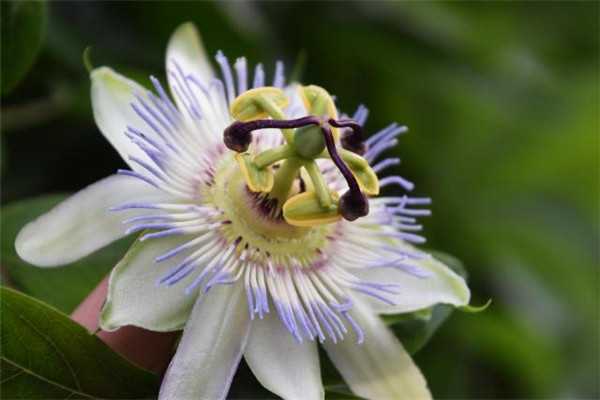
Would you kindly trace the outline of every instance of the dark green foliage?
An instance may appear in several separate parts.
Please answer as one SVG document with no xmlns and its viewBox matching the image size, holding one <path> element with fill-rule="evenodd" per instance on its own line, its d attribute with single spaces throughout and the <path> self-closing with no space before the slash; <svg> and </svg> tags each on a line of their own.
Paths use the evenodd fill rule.
<svg viewBox="0 0 600 400">
<path fill-rule="evenodd" d="M 35 58 L 41 45 L 45 27 L 46 11 L 46 2 L 42 0 L 20 0 L 16 1 L 2 1 L 1 6 L 1 76 L 0 85 L 2 95 L 9 93 L 25 75 Z"/>
<path fill-rule="evenodd" d="M 67 316 L 38 301 L 10 289 L 2 288 L 0 292 L 1 297 L 0 310 L 2 330 L 1 335 L 1 360 L 0 379 L 2 383 L 2 397 L 8 399 L 42 399 L 75 398 L 131 399 L 155 397 L 159 386 L 158 377 L 131 364 L 90 333 Z"/>
</svg>

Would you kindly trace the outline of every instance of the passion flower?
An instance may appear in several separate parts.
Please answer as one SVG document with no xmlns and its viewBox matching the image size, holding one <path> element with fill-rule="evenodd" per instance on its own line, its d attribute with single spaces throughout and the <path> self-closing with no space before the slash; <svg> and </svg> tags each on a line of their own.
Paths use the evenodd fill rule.
<svg viewBox="0 0 600 400">
<path fill-rule="evenodd" d="M 351 118 L 339 115 L 333 99 L 325 89 L 314 85 L 284 84 L 283 64 L 278 63 L 273 81 L 268 83 L 260 63 L 250 78 L 245 58 L 238 58 L 232 68 L 221 51 L 216 56 L 223 79 L 216 78 L 193 25 L 185 24 L 174 33 L 167 48 L 167 75 L 171 98 L 157 79 L 152 77 L 153 92 L 105 67 L 92 70 L 92 103 L 97 126 L 131 167 L 86 188 L 21 230 L 15 245 L 22 259 L 46 267 L 70 263 L 127 234 L 140 235 L 112 272 L 107 300 L 101 315 L 101 327 L 110 331 L 129 324 L 157 331 L 185 330 L 165 377 L 159 398 L 224 398 L 242 354 L 262 385 L 283 398 L 323 398 L 317 347 L 320 342 L 354 393 L 369 398 L 430 398 L 424 378 L 402 346 L 377 315 L 411 312 L 444 303 L 460 306 L 468 303 L 470 293 L 463 279 L 435 259 L 408 243 L 424 243 L 415 218 L 429 214 L 426 198 L 378 196 L 381 188 L 395 183 L 408 192 L 414 185 L 399 176 L 379 177 L 385 169 L 400 162 L 398 158 L 379 159 L 384 151 L 393 147 L 406 128 L 393 124 L 364 140 L 363 127 L 368 112 L 362 105 Z"/>
</svg>

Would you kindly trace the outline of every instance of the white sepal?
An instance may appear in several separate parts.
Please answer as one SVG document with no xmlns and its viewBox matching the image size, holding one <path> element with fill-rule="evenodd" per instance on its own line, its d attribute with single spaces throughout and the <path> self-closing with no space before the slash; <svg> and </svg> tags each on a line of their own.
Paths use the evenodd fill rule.
<svg viewBox="0 0 600 400">
<path fill-rule="evenodd" d="M 159 399 L 225 399 L 245 347 L 250 327 L 250 319 L 243 293 L 243 285 L 236 284 L 231 287 L 217 285 L 199 299 L 193 309 L 176 353 L 169 366 L 160 389 Z"/>
<path fill-rule="evenodd" d="M 405 263 L 417 266 L 420 277 L 410 273 L 391 268 L 352 269 L 354 274 L 365 280 L 393 284 L 399 293 L 387 296 L 397 304 L 391 305 L 369 296 L 364 296 L 375 311 L 381 314 L 394 314 L 411 312 L 428 308 L 436 304 L 448 304 L 458 307 L 468 305 L 470 298 L 470 291 L 464 279 L 444 264 L 431 256 L 420 259 L 407 259 Z M 397 248 L 410 253 L 420 253 L 417 249 L 405 243 L 397 242 Z"/>
<path fill-rule="evenodd" d="M 147 154 L 138 147 L 125 133 L 128 127 L 140 130 L 152 140 L 160 141 L 159 136 L 153 131 L 133 108 L 131 103 L 136 103 L 141 108 L 134 94 L 148 102 L 146 89 L 132 80 L 121 75 L 108 67 L 100 67 L 91 72 L 91 101 L 95 121 L 101 132 L 133 170 L 144 171 L 138 164 L 131 161 L 130 157 L 136 157 L 145 162 L 152 163 Z"/>
<path fill-rule="evenodd" d="M 348 336 L 342 341 L 335 344 L 330 341 L 324 342 L 324 347 L 332 361 L 352 391 L 359 396 L 372 399 L 408 399 L 415 400 L 432 398 L 422 374 L 400 342 L 368 305 L 354 297 L 354 305 L 351 315 L 364 332 L 364 342 L 360 345 L 354 337 Z"/>
<path fill-rule="evenodd" d="M 152 239 L 143 242 L 138 239 L 111 273 L 108 294 L 100 316 L 100 325 L 102 329 L 110 331 L 126 325 L 132 325 L 155 331 L 170 331 L 183 329 L 188 319 L 197 296 L 196 294 L 186 296 L 182 285 L 169 286 L 165 285 L 156 285 L 156 282 L 172 268 L 184 259 L 186 254 L 177 255 L 163 265 L 154 263 L 156 259 L 191 238 L 187 236 L 175 235 L 177 236 Z"/>
<path fill-rule="evenodd" d="M 113 175 L 90 185 L 59 204 L 51 210 L 25 226 L 19 233 L 15 242 L 15 248 L 20 257 L 26 261 L 38 266 L 49 267 L 67 264 L 82 258 L 124 236 L 126 228 L 121 222 L 125 219 L 140 214 L 140 210 L 110 211 L 108 208 L 143 199 L 147 201 L 172 201 L 172 197 L 138 179 L 129 176 Z"/>
<path fill-rule="evenodd" d="M 272 313 L 266 313 L 264 320 L 256 320 L 252 325 L 249 339 L 244 355 L 245 359 L 255 376 L 264 387 L 284 399 L 323 399 L 324 392 L 321 380 L 317 343 L 313 341 L 306 340 L 299 344 L 290 333 L 286 331 L 276 314 Z"/>
</svg>

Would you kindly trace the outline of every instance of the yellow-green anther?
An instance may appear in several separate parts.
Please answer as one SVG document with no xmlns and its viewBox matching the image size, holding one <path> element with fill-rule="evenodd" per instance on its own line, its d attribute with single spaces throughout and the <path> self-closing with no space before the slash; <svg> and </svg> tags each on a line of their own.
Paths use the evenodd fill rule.
<svg viewBox="0 0 600 400">
<path fill-rule="evenodd" d="M 318 198 L 319 203 L 323 208 L 327 208 L 331 206 L 332 202 L 331 194 L 317 165 L 315 161 L 312 160 L 305 163 L 304 166 L 310 178 Z"/>
<path fill-rule="evenodd" d="M 276 148 L 272 148 L 264 151 L 255 156 L 254 161 L 257 167 L 261 169 L 276 162 L 290 157 L 294 155 L 293 151 L 289 145 L 283 145 Z"/>
<path fill-rule="evenodd" d="M 250 190 L 254 192 L 267 192 L 271 190 L 274 184 L 274 177 L 272 172 L 267 168 L 258 168 L 252 159 L 252 155 L 247 153 L 237 153 L 236 157 L 245 181 Z"/>
<path fill-rule="evenodd" d="M 230 107 L 230 114 L 235 120 L 245 122 L 267 118 L 269 115 L 275 119 L 286 119 L 285 115 L 282 110 L 288 106 L 289 100 L 286 95 L 281 89 L 274 87 L 263 87 L 249 90 L 243 93 L 234 100 Z"/>
<path fill-rule="evenodd" d="M 319 90 L 315 92 L 315 96 L 312 102 L 311 106 L 310 115 L 320 116 L 323 115 L 328 115 L 329 97 L 328 93 L 323 91 Z"/>
<path fill-rule="evenodd" d="M 379 181 L 376 174 L 365 159 L 356 153 L 343 149 L 338 149 L 338 153 L 356 178 L 362 190 L 367 194 L 371 196 L 379 194 Z"/>
<path fill-rule="evenodd" d="M 368 162 L 362 157 L 355 153 L 342 148 L 338 148 L 338 153 L 347 165 L 351 168 L 363 169 L 369 166 Z"/>
<path fill-rule="evenodd" d="M 283 214 L 285 219 L 289 224 L 297 226 L 312 226 L 331 223 L 340 220 L 341 216 L 338 211 L 337 202 L 337 193 L 332 191 L 333 203 L 330 207 L 325 208 L 320 205 L 316 192 L 305 192 L 292 197 L 286 201 L 283 207 Z"/>
<path fill-rule="evenodd" d="M 308 86 L 300 87 L 299 89 L 301 97 L 309 114 L 317 116 L 328 115 L 332 117 L 336 117 L 330 114 L 330 112 L 335 110 L 335 106 L 328 92 L 324 89 L 315 85 L 310 85 Z"/>
<path fill-rule="evenodd" d="M 327 115 L 337 120 L 337 110 L 332 98 L 326 90 L 316 85 L 310 85 L 308 86 L 299 86 L 299 93 L 309 114 L 309 115 L 320 116 Z M 339 130 L 333 126 L 331 129 L 335 141 L 337 141 L 339 137 Z"/>
</svg>

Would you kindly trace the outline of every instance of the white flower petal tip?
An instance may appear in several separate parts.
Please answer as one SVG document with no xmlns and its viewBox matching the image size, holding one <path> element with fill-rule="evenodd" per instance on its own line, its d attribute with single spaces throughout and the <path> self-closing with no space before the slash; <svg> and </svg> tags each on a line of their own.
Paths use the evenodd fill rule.
<svg viewBox="0 0 600 400">
<path fill-rule="evenodd" d="M 132 325 L 155 331 L 170 331 L 183 329 L 188 319 L 197 296 L 187 296 L 178 288 L 160 286 L 155 284 L 166 271 L 154 263 L 155 259 L 179 244 L 185 239 L 181 237 L 167 238 L 169 237 L 143 243 L 139 238 L 111 273 L 107 298 L 100 315 L 100 325 L 103 330 L 112 331 L 126 325 Z M 183 257 L 174 257 L 174 261 L 180 262 Z"/>
<path fill-rule="evenodd" d="M 213 69 L 210 63 L 203 45 L 200 34 L 196 27 L 193 23 L 189 22 L 179 26 L 172 35 L 167 45 L 166 62 L 167 68 L 171 67 L 174 61 L 182 70 L 195 75 L 201 82 L 207 82 L 214 77 Z"/>
<path fill-rule="evenodd" d="M 18 234 L 15 243 L 17 254 L 24 260 L 40 267 L 51 267 L 71 263 L 126 235 L 125 230 L 121 223 L 124 214 L 108 211 L 111 206 L 132 201 L 142 196 L 147 199 L 166 197 L 149 185 L 131 177 L 115 175 L 96 182 L 75 194 L 35 220 L 26 225 Z M 128 215 L 133 216 L 132 211 L 127 211 Z"/>
<path fill-rule="evenodd" d="M 324 347 L 332 361 L 348 385 L 355 394 L 362 397 L 374 399 L 407 399 L 416 400 L 432 398 L 423 375 L 395 336 L 384 324 L 378 316 L 364 303 L 356 299 L 353 317 L 364 331 L 365 336 L 364 343 L 359 344 L 354 340 L 345 340 L 336 344 L 326 341 Z"/>
<path fill-rule="evenodd" d="M 394 301 L 395 305 L 388 304 L 368 297 L 368 302 L 375 311 L 380 314 L 394 314 L 412 312 L 428 308 L 437 304 L 448 304 L 458 308 L 467 306 L 470 300 L 470 291 L 464 279 L 447 266 L 432 256 L 411 260 L 411 263 L 419 269 L 419 274 L 381 269 L 365 269 L 356 271 L 358 275 L 367 280 L 391 282 L 396 285 L 398 293 L 389 297 Z M 419 252 L 415 248 L 406 244 L 400 244 L 399 248 L 409 252 Z"/>
<path fill-rule="evenodd" d="M 324 398 L 324 391 L 321 379 L 317 344 L 313 341 L 304 341 L 301 345 L 284 328 L 276 316 L 267 313 L 263 320 L 253 323 L 247 346 L 244 355 L 245 359 L 255 376 L 264 387 L 284 399 L 308 399 L 315 400 Z"/>
<path fill-rule="evenodd" d="M 159 393 L 159 400 L 181 399 L 224 399 L 226 396 L 246 344 L 250 328 L 250 319 L 244 303 L 243 286 L 238 284 L 231 287 L 216 287 L 197 301 L 187 324 L 176 354 L 168 368 Z"/>
<path fill-rule="evenodd" d="M 132 103 L 136 101 L 136 95 L 146 98 L 147 90 L 135 82 L 119 74 L 109 67 L 100 67 L 91 71 L 91 100 L 95 122 L 102 133 L 105 137 L 117 151 L 125 162 L 134 170 L 139 170 L 139 166 L 130 160 L 132 156 L 145 161 L 149 160 L 147 154 L 142 151 L 125 133 L 128 127 L 138 126 L 144 122 L 138 113 L 132 108 Z M 152 132 L 148 132 L 151 137 L 157 136 Z"/>
</svg>

